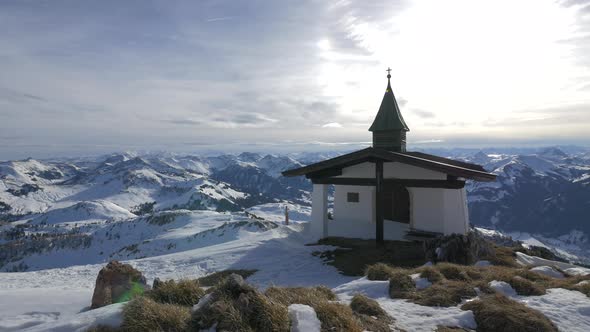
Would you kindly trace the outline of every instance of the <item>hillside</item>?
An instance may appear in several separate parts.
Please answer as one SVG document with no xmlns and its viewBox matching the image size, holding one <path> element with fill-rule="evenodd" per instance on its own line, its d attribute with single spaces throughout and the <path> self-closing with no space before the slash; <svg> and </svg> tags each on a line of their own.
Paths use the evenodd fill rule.
<svg viewBox="0 0 590 332">
<path fill-rule="evenodd" d="M 43 255 L 69 248 L 74 251 L 96 246 L 97 242 L 108 243 L 112 250 L 102 250 L 75 261 L 89 263 L 112 257 L 124 257 L 125 247 L 143 246 L 123 228 L 132 226 L 150 234 L 140 240 L 147 241 L 166 228 L 152 230 L 144 220 L 155 213 L 194 213 L 189 211 L 213 211 L 233 213 L 235 218 L 258 217 L 272 221 L 283 221 L 285 205 L 289 207 L 291 220 L 295 222 L 307 221 L 310 213 L 310 182 L 303 177 L 287 178 L 280 176 L 280 171 L 331 157 L 335 154 L 303 153 L 288 155 L 262 155 L 255 153 L 209 156 L 123 153 L 101 157 L 42 161 L 30 159 L 0 163 L 0 219 L 6 223 L 0 227 L 0 245 L 5 248 L 0 256 L 0 270 L 38 269 L 22 258 L 28 255 Z M 586 221 L 590 200 L 590 153 L 583 149 L 561 149 L 553 147 L 534 150 L 511 150 L 491 149 L 487 152 L 476 150 L 444 150 L 428 152 L 481 164 L 498 176 L 498 181 L 490 183 L 467 183 L 471 224 L 508 234 L 527 243 L 545 246 L 569 260 L 590 263 L 589 225 Z M 149 256 L 157 252 L 138 253 L 128 257 Z M 115 233 L 127 240 L 112 243 Z M 44 267 L 50 267 L 55 260 L 46 260 Z"/>
</svg>

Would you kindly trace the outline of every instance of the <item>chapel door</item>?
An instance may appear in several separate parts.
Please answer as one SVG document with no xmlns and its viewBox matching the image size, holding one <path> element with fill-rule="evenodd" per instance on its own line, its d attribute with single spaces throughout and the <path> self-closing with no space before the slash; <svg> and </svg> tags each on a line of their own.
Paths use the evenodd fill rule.
<svg viewBox="0 0 590 332">
<path fill-rule="evenodd" d="M 405 223 L 409 223 L 410 219 L 410 203 L 409 192 L 404 186 L 398 185 L 391 186 L 387 186 L 383 193 L 383 213 L 384 219 Z"/>
</svg>

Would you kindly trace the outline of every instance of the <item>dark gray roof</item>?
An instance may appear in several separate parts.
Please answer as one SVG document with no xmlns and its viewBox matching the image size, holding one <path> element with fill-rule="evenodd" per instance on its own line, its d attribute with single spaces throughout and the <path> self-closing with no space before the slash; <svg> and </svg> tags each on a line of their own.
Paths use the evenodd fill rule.
<svg viewBox="0 0 590 332">
<path fill-rule="evenodd" d="M 395 152 L 378 148 L 369 147 L 365 149 L 299 168 L 284 171 L 282 174 L 287 177 L 305 175 L 310 177 L 316 174 L 333 169 L 340 169 L 365 162 L 370 161 L 398 162 L 440 172 L 453 176 L 460 177 L 477 181 L 488 182 L 496 180 L 496 175 L 487 172 L 482 166 L 419 152 Z"/>
</svg>

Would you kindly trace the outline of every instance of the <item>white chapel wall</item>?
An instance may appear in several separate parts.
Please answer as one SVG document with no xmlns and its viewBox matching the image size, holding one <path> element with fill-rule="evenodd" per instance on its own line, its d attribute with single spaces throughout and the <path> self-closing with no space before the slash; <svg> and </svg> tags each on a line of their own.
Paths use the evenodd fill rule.
<svg viewBox="0 0 590 332">
<path fill-rule="evenodd" d="M 411 226 L 416 229 L 427 231 L 444 233 L 444 194 L 443 189 L 435 188 L 408 188 L 410 193 L 411 209 L 410 214 Z"/>
<path fill-rule="evenodd" d="M 468 229 L 468 218 L 466 202 L 465 189 L 444 189 L 444 205 L 445 209 L 444 214 L 445 215 L 444 230 L 444 234 L 454 234 L 452 233 L 464 234 Z"/>
<path fill-rule="evenodd" d="M 354 222 L 359 223 L 375 223 L 375 206 L 374 202 L 375 196 L 375 188 L 370 186 L 360 186 L 334 185 L 334 219 L 346 223 L 350 223 Z M 347 202 L 347 194 L 348 192 L 359 193 L 359 202 Z"/>
</svg>

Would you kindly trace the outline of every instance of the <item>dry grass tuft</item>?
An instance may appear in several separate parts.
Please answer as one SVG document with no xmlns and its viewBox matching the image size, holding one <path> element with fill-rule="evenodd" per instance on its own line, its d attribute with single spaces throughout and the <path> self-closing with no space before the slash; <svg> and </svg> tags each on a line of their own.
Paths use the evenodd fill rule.
<svg viewBox="0 0 590 332">
<path fill-rule="evenodd" d="M 469 281 L 467 280 L 471 280 L 465 271 L 469 268 L 467 267 L 449 263 L 440 263 L 435 265 L 436 269 L 447 279 L 452 280 Z"/>
<path fill-rule="evenodd" d="M 241 277 L 236 274 L 227 278 L 215 287 L 214 291 L 209 294 L 210 298 L 209 304 L 194 312 L 191 321 L 191 326 L 193 330 L 199 330 L 211 328 L 214 324 L 217 324 L 217 330 L 240 331 L 289 331 L 289 321 L 287 307 L 269 298 L 250 285 L 246 284 Z"/>
<path fill-rule="evenodd" d="M 365 330 L 354 314 L 351 308 L 348 306 L 338 303 L 323 301 L 324 302 L 319 302 L 313 307 L 321 323 L 321 332 L 334 331 L 341 331 L 360 332 Z"/>
<path fill-rule="evenodd" d="M 144 297 L 137 297 L 128 303 L 123 309 L 123 322 L 120 328 L 127 332 L 159 331 L 178 332 L 186 330 L 191 317 L 190 308 L 177 305 L 158 303 L 151 299 Z"/>
<path fill-rule="evenodd" d="M 495 294 L 482 297 L 481 299 L 472 301 L 462 306 L 462 310 L 472 310 L 478 327 L 477 331 L 484 332 L 507 331 L 536 332 L 549 332 L 558 331 L 551 321 L 541 313 L 522 304 L 499 294 Z"/>
<path fill-rule="evenodd" d="M 444 277 L 439 271 L 432 267 L 425 267 L 421 269 L 420 276 L 422 278 L 426 278 L 430 282 L 434 284 L 441 281 L 445 278 Z"/>
<path fill-rule="evenodd" d="M 436 332 L 467 332 L 471 330 L 463 329 L 465 328 L 455 327 L 443 326 L 439 325 L 435 331 Z"/>
<path fill-rule="evenodd" d="M 370 316 L 381 317 L 389 317 L 385 311 L 381 308 L 377 301 L 376 301 L 361 294 L 356 294 L 352 299 L 350 305 L 351 309 L 356 313 L 362 314 Z"/>
<path fill-rule="evenodd" d="M 515 290 L 519 295 L 527 296 L 538 295 L 543 295 L 547 293 L 544 287 L 529 280 L 517 275 L 511 278 L 508 282 Z"/>
<path fill-rule="evenodd" d="M 265 295 L 274 301 L 283 305 L 288 306 L 292 304 L 304 304 L 313 307 L 321 323 L 321 327 L 322 331 L 363 331 L 363 327 L 360 322 L 353 313 L 351 308 L 342 304 L 330 302 L 336 300 L 336 296 L 325 286 L 307 288 L 299 287 L 286 288 L 282 287 L 271 287 L 266 290 Z"/>
<path fill-rule="evenodd" d="M 494 265 L 499 266 L 516 267 L 520 267 L 516 261 L 516 256 L 515 251 L 520 248 L 514 247 L 509 247 L 494 245 L 493 248 L 493 255 L 488 256 L 479 258 L 482 260 L 486 260 L 490 261 Z"/>
<path fill-rule="evenodd" d="M 433 285 L 416 293 L 413 302 L 417 304 L 428 306 L 436 306 L 445 307 L 454 306 L 462 302 L 463 299 L 468 299 L 477 296 L 472 284 L 464 282 L 448 280 L 447 281 Z"/>
<path fill-rule="evenodd" d="M 265 295 L 277 302 L 287 306 L 293 304 L 303 304 L 311 306 L 319 302 L 328 301 L 334 301 L 337 299 L 335 294 L 328 288 L 324 286 L 320 286 L 316 287 L 271 287 L 266 290 Z"/>
<path fill-rule="evenodd" d="M 387 332 L 391 331 L 390 326 L 394 321 L 380 306 L 376 301 L 358 293 L 351 300 L 350 306 L 356 316 L 360 321 L 365 331 L 366 330 L 376 332 Z"/>
<path fill-rule="evenodd" d="M 157 287 L 145 293 L 145 295 L 156 302 L 189 306 L 195 305 L 206 292 L 201 288 L 197 280 L 181 280 L 177 282 L 173 280 L 169 280 L 164 282 L 159 283 Z"/>
<path fill-rule="evenodd" d="M 368 266 L 365 272 L 365 274 L 369 280 L 374 280 L 385 281 L 390 279 L 399 269 L 394 268 L 386 264 L 382 263 L 378 263 L 373 265 Z"/>
<path fill-rule="evenodd" d="M 389 294 L 391 298 L 411 298 L 414 292 L 416 291 L 415 284 L 411 277 L 409 276 L 407 271 L 395 271 L 391 276 L 389 280 Z"/>
<path fill-rule="evenodd" d="M 248 270 L 250 269 L 229 269 L 227 270 L 215 272 L 206 276 L 202 277 L 197 280 L 201 286 L 206 287 L 211 287 L 223 282 L 226 278 L 232 274 L 236 274 L 240 276 L 245 279 L 246 279 L 258 271 L 254 269 Z"/>
</svg>

